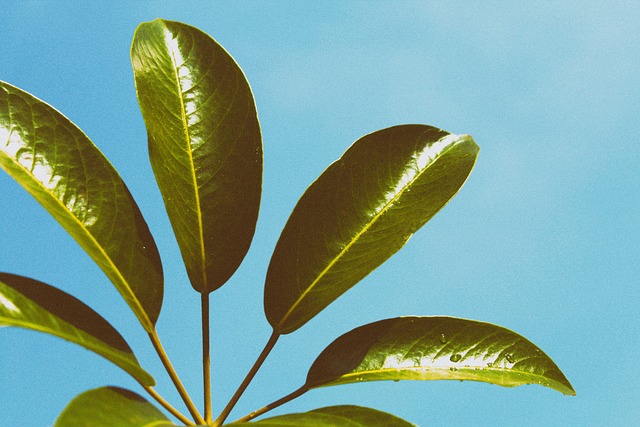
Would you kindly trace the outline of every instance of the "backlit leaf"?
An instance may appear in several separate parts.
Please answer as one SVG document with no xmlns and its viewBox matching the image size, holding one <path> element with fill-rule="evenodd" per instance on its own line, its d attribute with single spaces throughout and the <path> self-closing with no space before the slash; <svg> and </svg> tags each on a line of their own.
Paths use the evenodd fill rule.
<svg viewBox="0 0 640 427">
<path fill-rule="evenodd" d="M 119 333 L 103 318 L 89 307 L 74 297 L 54 287 L 32 279 L 7 273 L 0 273 L 0 325 L 21 327 L 54 335 L 84 347 L 106 358 L 120 367 L 146 386 L 152 386 L 156 383 L 149 374 L 141 368 L 131 349 Z"/>
<path fill-rule="evenodd" d="M 307 189 L 293 211 L 279 239 L 268 269 L 265 291 L 265 311 L 269 321 L 277 333 L 290 333 L 304 324 L 400 249 L 414 233 L 441 209 L 456 193 L 464 183 L 473 167 L 479 148 L 469 135 L 458 136 L 426 125 L 403 125 L 377 131 L 358 140 Z"/>
<path fill-rule="evenodd" d="M 526 384 L 538 384 L 549 387 L 568 395 L 576 395 L 572 386 L 554 362 L 535 345 L 523 337 L 507 329 L 487 323 L 450 317 L 401 317 L 376 322 L 354 329 L 335 340 L 319 356 L 310 369 L 305 387 L 310 388 L 367 381 L 388 380 L 469 380 L 486 382 L 508 387 Z"/>
<path fill-rule="evenodd" d="M 139 395 L 129 390 L 117 387 L 102 387 L 84 392 L 73 399 L 67 406 L 56 421 L 55 427 L 163 427 L 176 426 L 158 409 Z"/>
<path fill-rule="evenodd" d="M 277 416 L 254 422 L 236 423 L 230 424 L 227 426 L 258 426 L 281 427 L 414 427 L 416 426 L 393 415 L 373 409 L 364 407 L 348 405 L 321 408 L 303 413 L 289 414 Z"/>
<path fill-rule="evenodd" d="M 129 191 L 113 167 L 86 135 L 57 110 L 27 93 L 4 82 L 0 82 L 0 166 L 32 195 L 66 230 L 103 270 L 135 313 L 147 331 L 152 330 L 160 312 L 163 294 L 163 274 L 158 252 L 147 225 Z"/>
<path fill-rule="evenodd" d="M 147 129 L 150 159 L 193 287 L 200 292 L 207 293 L 223 285 L 239 266 L 249 247 L 255 230 L 260 200 L 262 180 L 262 143 L 255 105 L 250 88 L 241 70 L 228 53 L 205 33 L 193 27 L 176 22 L 158 19 L 140 25 L 135 34 L 131 51 L 131 56 L 138 98 Z"/>
</svg>

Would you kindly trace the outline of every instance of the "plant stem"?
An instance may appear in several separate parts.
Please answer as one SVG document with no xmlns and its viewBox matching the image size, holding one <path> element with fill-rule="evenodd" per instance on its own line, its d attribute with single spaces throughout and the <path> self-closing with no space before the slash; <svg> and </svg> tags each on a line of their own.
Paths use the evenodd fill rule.
<svg viewBox="0 0 640 427">
<path fill-rule="evenodd" d="M 181 382 L 166 353 L 162 345 L 155 329 L 154 329 L 148 334 L 151 340 L 155 349 L 171 379 L 196 423 L 205 424 L 204 420 L 193 403 L 190 397 Z"/>
<path fill-rule="evenodd" d="M 152 388 L 141 384 L 144 389 L 162 406 L 179 420 L 183 423 L 188 426 L 192 426 L 195 424 L 176 409 L 163 398 Z"/>
<path fill-rule="evenodd" d="M 269 404 L 233 422 L 236 423 L 249 421 L 256 417 L 257 417 L 290 401 L 304 394 L 309 390 L 304 384 L 303 386 L 288 395 Z"/>
<path fill-rule="evenodd" d="M 281 335 L 274 330 L 269 340 L 251 369 L 235 393 L 214 423 L 214 427 L 222 425 L 241 396 L 258 371 L 272 349 Z"/>
<path fill-rule="evenodd" d="M 212 424 L 212 409 L 211 386 L 210 355 L 210 330 L 209 307 L 209 293 L 202 293 L 201 296 L 202 316 L 203 368 L 204 396 L 204 417 L 207 424 Z"/>
</svg>

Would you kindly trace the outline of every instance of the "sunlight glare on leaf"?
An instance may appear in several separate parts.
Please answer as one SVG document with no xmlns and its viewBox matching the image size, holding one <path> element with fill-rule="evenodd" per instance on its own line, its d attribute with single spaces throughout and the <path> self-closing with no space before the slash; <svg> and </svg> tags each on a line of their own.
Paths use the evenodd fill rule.
<svg viewBox="0 0 640 427">
<path fill-rule="evenodd" d="M 5 147 L 10 147 L 6 150 L 10 155 L 14 155 L 17 150 L 17 148 L 13 149 L 11 148 L 12 146 L 11 135 L 8 129 L 4 126 L 0 126 L 0 141 L 7 141 L 4 143 Z"/>
<path fill-rule="evenodd" d="M 415 167 L 407 168 L 392 191 L 387 192 L 383 201 L 378 206 L 376 211 L 382 210 L 394 201 L 398 196 L 404 192 L 407 188 L 417 177 L 426 166 L 432 162 L 445 151 L 447 146 L 451 145 L 462 136 L 454 134 L 448 134 L 432 144 L 426 146 L 423 151 L 418 152 L 414 155 Z"/>
<path fill-rule="evenodd" d="M 0 294 L 0 305 L 4 306 L 6 309 L 15 313 L 20 313 L 20 309 L 13 304 L 8 298 L 1 293 Z"/>
<path fill-rule="evenodd" d="M 449 369 L 451 366 L 451 361 L 459 362 L 461 367 L 486 368 L 492 366 L 492 363 L 487 363 L 481 358 L 471 356 L 467 358 L 458 353 L 454 353 L 448 358 L 442 358 L 440 354 L 426 355 L 420 359 L 404 358 L 394 355 L 387 357 L 381 367 L 382 370 L 389 369 L 403 369 L 412 368 L 421 369 L 425 366 L 429 366 L 430 369 L 439 368 L 444 368 Z"/>
<path fill-rule="evenodd" d="M 397 369 L 410 368 L 416 366 L 416 362 L 414 360 L 402 358 L 397 355 L 391 355 L 385 359 L 382 369 Z"/>
<path fill-rule="evenodd" d="M 416 156 L 416 161 L 419 169 L 423 169 L 425 167 L 437 157 L 442 154 L 443 150 L 448 146 L 454 144 L 456 140 L 460 139 L 463 136 L 454 134 L 449 134 L 432 144 L 427 146 L 423 151 Z"/>
<path fill-rule="evenodd" d="M 34 143 L 31 141 L 25 140 L 25 136 L 19 131 L 19 128 L 9 130 L 4 126 L 0 135 L 0 140 L 6 140 L 5 147 L 5 151 L 10 157 L 14 157 L 20 165 L 34 177 L 42 186 L 48 190 L 54 190 L 60 186 L 61 176 L 55 173 L 55 168 L 41 152 L 27 147 Z M 86 226 L 90 227 L 96 223 L 98 219 L 96 215 L 90 209 L 85 195 L 79 192 L 75 192 L 67 195 L 65 202 L 65 206 L 71 211 L 83 213 L 82 220 Z"/>
<path fill-rule="evenodd" d="M 11 156 L 15 156 L 23 167 L 27 170 L 48 189 L 56 188 L 61 177 L 54 175 L 54 170 L 43 156 L 34 153 L 30 150 L 24 150 L 25 143 L 18 132 L 10 132 L 5 128 L 1 128 L 0 140 L 5 140 L 6 153 Z"/>
<path fill-rule="evenodd" d="M 188 66 L 184 66 L 186 62 L 178 44 L 178 40 L 168 28 L 164 30 L 165 41 L 175 66 L 175 71 L 180 83 L 180 87 L 183 97 L 183 102 L 184 114 L 189 126 L 196 125 L 200 119 L 195 114 L 197 111 L 197 103 L 193 96 L 189 96 L 188 91 L 195 86 L 191 70 Z"/>
</svg>

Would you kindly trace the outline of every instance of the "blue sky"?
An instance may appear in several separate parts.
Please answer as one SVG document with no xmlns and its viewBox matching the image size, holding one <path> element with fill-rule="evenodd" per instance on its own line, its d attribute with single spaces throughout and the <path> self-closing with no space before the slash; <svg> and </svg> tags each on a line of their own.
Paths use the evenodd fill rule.
<svg viewBox="0 0 640 427">
<path fill-rule="evenodd" d="M 212 358 L 214 410 L 221 409 L 244 376 L 271 333 L 262 308 L 264 278 L 271 253 L 285 221 L 303 190 L 359 136 L 400 123 L 422 123 L 473 136 L 482 149 L 475 170 L 459 195 L 429 223 L 399 253 L 299 331 L 282 338 L 232 415 L 240 416 L 298 388 L 315 356 L 337 336 L 361 324 L 398 315 L 451 315 L 495 323 L 514 330 L 540 346 L 560 366 L 578 393 L 572 398 L 535 385 L 509 389 L 474 382 L 382 382 L 327 388 L 308 393 L 273 413 L 301 411 L 349 402 L 391 412 L 420 425 L 563 426 L 633 425 L 640 417 L 640 374 L 636 366 L 640 343 L 639 237 L 640 189 L 638 185 L 640 78 L 640 4 L 634 1 L 492 2 L 331 2 L 180 2 L 64 3 L 4 0 L 0 79 L 25 89 L 56 107 L 82 128 L 118 169 L 144 213 L 162 255 L 166 280 L 165 301 L 157 328 L 169 355 L 196 402 L 201 402 L 199 297 L 190 286 L 147 159 L 146 134 L 135 96 L 128 49 L 137 24 L 159 17 L 182 21 L 204 30 L 224 46 L 242 67 L 255 93 L 265 152 L 264 192 L 257 232 L 246 260 L 229 283 L 212 295 Z M 44 280 L 84 300 L 121 331 L 168 400 L 179 401 L 142 329 L 103 274 L 52 218 L 5 174 L 0 174 L 0 270 Z M 68 401 L 83 390 L 116 384 L 143 393 L 124 373 L 100 357 L 58 339 L 29 331 L 0 328 L 0 425 L 49 426 Z"/>
</svg>

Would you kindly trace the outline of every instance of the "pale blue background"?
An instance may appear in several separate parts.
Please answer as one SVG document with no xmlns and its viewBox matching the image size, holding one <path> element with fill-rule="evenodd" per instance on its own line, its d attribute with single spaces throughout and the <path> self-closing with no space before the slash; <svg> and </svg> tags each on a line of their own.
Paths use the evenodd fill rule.
<svg viewBox="0 0 640 427">
<path fill-rule="evenodd" d="M 158 329 L 169 354 L 195 401 L 201 402 L 199 299 L 189 284 L 147 160 L 145 131 L 135 97 L 129 58 L 130 41 L 138 23 L 158 17 L 183 21 L 203 29 L 225 46 L 243 68 L 255 93 L 265 144 L 264 192 L 258 230 L 246 260 L 232 280 L 212 296 L 214 408 L 217 412 L 235 389 L 271 333 L 262 308 L 263 282 L 271 251 L 292 208 L 304 189 L 360 135 L 399 123 L 425 123 L 473 136 L 482 148 L 476 169 L 461 193 L 397 255 L 300 330 L 282 338 L 231 417 L 236 418 L 299 387 L 313 358 L 335 337 L 363 323 L 406 314 L 446 314 L 497 323 L 521 333 L 544 349 L 561 367 L 578 392 L 574 398 L 535 385 L 509 389 L 474 382 L 389 382 L 360 384 L 313 391 L 273 413 L 298 411 L 350 402 L 391 412 L 423 426 L 636 426 L 640 417 L 640 321 L 639 196 L 638 173 L 640 122 L 640 5 L 637 1 L 441 2 L 414 1 L 166 2 L 43 2 L 2 0 L 0 78 L 26 90 L 55 106 L 81 127 L 116 166 L 134 194 L 156 238 L 166 270 L 166 297 Z M 145 334 L 103 274 L 36 202 L 4 174 L 0 174 L 0 270 L 31 276 L 61 288 L 84 300 L 122 331 L 144 366 L 157 378 L 159 391 L 183 410 Z M 28 330 L 0 329 L 0 426 L 49 426 L 68 401 L 83 390 L 105 385 L 120 385 L 144 394 L 121 370 L 82 348 Z"/>
</svg>

